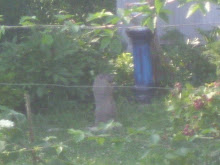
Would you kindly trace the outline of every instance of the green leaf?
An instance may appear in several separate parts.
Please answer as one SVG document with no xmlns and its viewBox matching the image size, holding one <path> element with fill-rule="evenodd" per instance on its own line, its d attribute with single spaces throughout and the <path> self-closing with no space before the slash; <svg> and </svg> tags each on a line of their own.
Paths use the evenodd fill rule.
<svg viewBox="0 0 220 165">
<path fill-rule="evenodd" d="M 35 16 L 25 16 L 21 17 L 19 24 L 24 25 L 22 26 L 29 25 L 35 25 L 35 23 L 33 22 L 37 21 L 37 17 Z"/>
<path fill-rule="evenodd" d="M 100 34 L 100 36 L 112 38 L 114 35 L 114 30 L 109 29 L 105 29 L 104 28 L 103 33 Z"/>
<path fill-rule="evenodd" d="M 43 140 L 47 142 L 58 138 L 54 136 L 49 136 L 43 139 Z"/>
<path fill-rule="evenodd" d="M 56 149 L 57 155 L 60 155 L 63 151 L 63 147 L 62 146 L 58 146 Z"/>
<path fill-rule="evenodd" d="M 94 21 L 92 20 L 100 19 L 107 16 L 112 16 L 114 15 L 110 12 L 105 12 L 105 10 L 100 11 L 102 12 L 98 12 L 94 14 L 89 14 L 88 19 L 87 17 L 87 22 Z"/>
<path fill-rule="evenodd" d="M 149 16 L 145 21 L 144 19 L 143 25 L 148 27 L 150 30 L 154 31 L 154 30 L 156 27 L 156 23 L 157 17 L 153 17 Z"/>
<path fill-rule="evenodd" d="M 83 140 L 84 140 L 85 136 L 85 133 L 82 131 L 81 130 L 69 129 L 68 132 L 69 134 L 73 135 L 74 141 L 77 143 Z"/>
<path fill-rule="evenodd" d="M 199 3 L 199 9 L 202 13 L 204 16 L 208 11 L 207 12 L 208 6 L 205 6 L 205 3 Z M 207 8 L 206 9 L 206 7 L 207 7 Z"/>
<path fill-rule="evenodd" d="M 181 141 L 186 140 L 186 136 L 184 136 L 181 132 L 176 134 L 175 134 L 173 138 L 174 141 Z"/>
<path fill-rule="evenodd" d="M 94 38 L 89 42 L 94 43 L 96 43 L 101 39 L 97 37 L 98 38 Z"/>
<path fill-rule="evenodd" d="M 55 15 L 55 17 L 59 23 L 61 23 L 68 19 L 73 18 L 73 15 L 63 15 L 59 14 L 61 15 Z"/>
<path fill-rule="evenodd" d="M 120 18 L 118 17 L 111 17 L 113 18 L 108 18 L 106 21 L 106 23 L 117 24 L 120 20 Z"/>
<path fill-rule="evenodd" d="M 114 53 L 119 54 L 121 53 L 122 49 L 122 45 L 120 40 L 118 39 L 114 39 L 110 44 L 110 48 Z"/>
<path fill-rule="evenodd" d="M 202 133 L 203 134 L 207 134 L 219 132 L 214 128 L 211 128 L 207 129 L 202 130 L 201 134 Z"/>
<path fill-rule="evenodd" d="M 162 12 L 159 13 L 159 17 L 167 23 L 169 22 L 169 18 L 167 13 L 162 11 Z"/>
<path fill-rule="evenodd" d="M 98 137 L 96 140 L 96 141 L 99 145 L 103 145 L 105 141 L 105 138 L 102 137 Z"/>
<path fill-rule="evenodd" d="M 111 38 L 107 37 L 104 37 L 101 41 L 100 50 L 104 50 L 110 43 L 111 42 Z"/>
<path fill-rule="evenodd" d="M 164 4 L 163 0 L 155 0 L 155 5 L 156 13 L 159 14 Z"/>
<path fill-rule="evenodd" d="M 131 17 L 125 16 L 127 17 L 123 17 L 123 22 L 124 20 L 125 24 L 129 24 L 131 21 Z"/>
<path fill-rule="evenodd" d="M 98 130 L 103 130 L 101 131 L 105 130 L 104 131 L 110 130 L 117 127 L 121 127 L 121 124 L 117 122 L 114 122 L 114 120 L 110 120 L 109 122 L 105 123 L 100 123 L 100 124 L 97 129 Z"/>
<path fill-rule="evenodd" d="M 188 18 L 193 14 L 199 9 L 200 9 L 200 4 L 196 3 L 197 4 L 192 4 L 188 10 L 186 18 Z"/>
<path fill-rule="evenodd" d="M 51 46 L 52 45 L 54 41 L 52 36 L 48 34 L 44 34 L 42 37 L 41 41 L 43 45 L 46 45 Z"/>
</svg>

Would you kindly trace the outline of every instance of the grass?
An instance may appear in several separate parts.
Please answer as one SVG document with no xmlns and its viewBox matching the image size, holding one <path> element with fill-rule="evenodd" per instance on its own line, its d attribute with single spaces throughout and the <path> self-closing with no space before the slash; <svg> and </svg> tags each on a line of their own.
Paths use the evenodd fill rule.
<svg viewBox="0 0 220 165">
<path fill-rule="evenodd" d="M 122 128 L 110 132 L 111 136 L 105 139 L 100 138 L 99 140 L 87 141 L 88 140 L 78 143 L 71 141 L 67 142 L 71 137 L 66 131 L 71 128 L 83 130 L 88 130 L 88 127 L 92 126 L 94 122 L 93 119 L 93 114 L 92 110 L 88 111 L 66 111 L 43 115 L 38 115 L 34 116 L 34 128 L 36 143 L 43 143 L 43 139 L 47 137 L 56 137 L 53 144 L 64 145 L 63 151 L 58 157 L 55 149 L 48 148 L 41 153 L 44 160 L 49 160 L 46 164 L 61 165 L 69 163 L 83 165 L 108 165 L 123 164 L 128 165 L 141 164 L 141 158 L 148 149 L 149 144 L 145 142 L 151 143 L 151 136 L 155 131 L 155 134 L 164 132 L 169 125 L 168 118 L 162 101 L 154 101 L 152 104 L 146 105 L 129 102 L 125 99 L 121 98 L 118 102 L 117 107 L 117 122 L 122 124 Z M 65 161 L 59 161 L 61 160 L 67 160 Z"/>
<path fill-rule="evenodd" d="M 10 140 L 18 144 L 19 148 L 11 148 L 12 151 L 21 148 L 35 148 L 37 155 L 43 162 L 37 165 L 147 165 L 176 165 L 177 163 L 181 165 L 186 165 L 190 164 L 195 165 L 199 164 L 210 165 L 217 165 L 220 161 L 218 158 L 220 142 L 218 139 L 212 140 L 197 139 L 192 141 L 188 140 L 182 135 L 181 130 L 176 132 L 172 129 L 173 125 L 170 123 L 164 99 L 153 100 L 151 104 L 146 104 L 135 103 L 122 97 L 117 99 L 117 117 L 116 122 L 121 123 L 121 127 L 110 130 L 89 133 L 89 127 L 94 126 L 94 108 L 89 109 L 55 111 L 50 114 L 33 115 L 33 128 L 35 136 L 35 144 L 29 145 L 27 125 L 21 131 L 24 135 L 20 134 L 23 139 L 22 144 L 17 136 L 17 141 Z M 25 152 L 21 151 L 16 155 L 10 154 L 8 163 L 3 165 L 28 165 L 32 164 L 31 156 L 30 152 Z M 68 133 L 68 129 L 74 129 L 78 134 L 74 136 Z M 40 145 L 44 149 L 37 149 Z M 76 142 L 79 138 L 83 141 Z M 81 138 L 85 135 L 85 139 Z M 1 165 L 1 156 L 0 158 L 0 165 Z"/>
</svg>

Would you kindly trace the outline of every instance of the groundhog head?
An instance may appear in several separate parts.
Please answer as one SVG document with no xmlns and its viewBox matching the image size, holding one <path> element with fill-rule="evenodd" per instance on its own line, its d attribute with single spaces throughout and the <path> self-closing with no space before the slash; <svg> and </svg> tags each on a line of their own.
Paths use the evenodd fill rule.
<svg viewBox="0 0 220 165">
<path fill-rule="evenodd" d="M 114 79 L 114 75 L 110 74 L 100 74 L 98 77 L 101 79 L 103 79 L 109 82 L 109 83 L 113 83 Z"/>
</svg>

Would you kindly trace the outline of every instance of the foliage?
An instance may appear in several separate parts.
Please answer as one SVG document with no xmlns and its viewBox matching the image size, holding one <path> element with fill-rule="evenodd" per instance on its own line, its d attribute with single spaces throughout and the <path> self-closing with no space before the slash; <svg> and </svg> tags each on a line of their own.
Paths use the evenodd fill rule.
<svg viewBox="0 0 220 165">
<path fill-rule="evenodd" d="M 164 52 L 164 58 L 167 59 L 169 65 L 171 70 L 167 70 L 170 72 L 171 76 L 169 76 L 169 79 L 167 83 L 170 84 L 173 82 L 189 82 L 196 86 L 201 85 L 204 83 L 213 82 L 216 78 L 216 65 L 212 64 L 208 61 L 208 57 L 202 55 L 205 49 L 201 46 L 195 46 L 190 43 L 188 44 L 185 43 L 184 38 L 182 34 L 175 30 L 173 31 L 171 30 L 166 33 L 163 37 L 163 39 L 167 41 L 168 44 L 163 46 Z"/>
<path fill-rule="evenodd" d="M 174 130 L 180 131 L 182 127 L 183 135 L 190 136 L 196 135 L 200 136 L 209 135 L 213 137 L 218 137 L 220 132 L 219 127 L 219 119 L 220 121 L 219 114 L 219 99 L 220 99 L 219 95 L 220 87 L 219 89 L 220 84 L 217 80 L 216 82 L 199 87 L 194 89 L 192 86 L 188 85 L 182 90 L 181 84 L 176 85 L 175 89 L 170 96 L 168 100 L 169 107 L 168 110 L 171 113 L 170 118 L 173 123 Z M 183 130 L 184 125 L 186 129 Z"/>
<path fill-rule="evenodd" d="M 34 144 L 30 146 L 26 137 L 23 139 L 27 142 L 15 149 L 5 149 L 3 153 L 19 153 L 19 157 L 11 159 L 13 163 L 20 164 L 22 163 L 31 164 L 29 151 L 25 146 L 29 146 L 35 150 L 40 161 L 39 164 L 54 164 L 56 163 L 61 164 L 65 162 L 65 164 L 114 164 L 121 160 L 123 165 L 131 162 L 135 163 L 137 157 L 144 153 L 142 148 L 140 153 L 139 148 L 143 142 L 131 143 L 131 140 L 135 140 L 140 134 L 143 141 L 146 137 L 152 137 L 152 142 L 157 143 L 158 141 L 158 135 L 152 136 L 150 132 L 145 134 L 146 129 L 140 128 L 137 132 L 136 129 L 144 124 L 148 127 L 147 123 L 144 119 L 148 116 L 150 118 L 158 115 L 151 113 L 154 111 L 147 112 L 146 110 L 147 106 L 141 107 L 137 105 L 129 105 L 122 101 L 119 103 L 121 106 L 121 115 L 128 111 L 132 113 L 130 117 L 127 114 L 127 119 L 121 116 L 118 118 L 126 127 L 122 127 L 121 124 L 110 121 L 109 123 L 103 124 L 97 127 L 87 128 L 85 129 L 83 125 L 87 126 L 91 124 L 92 121 L 88 122 L 90 119 L 91 112 L 87 113 L 80 111 L 74 113 L 65 111 L 57 114 L 53 113 L 49 115 L 40 115 L 34 116 L 35 120 L 34 125 L 34 132 L 39 132 L 36 135 L 36 140 Z M 141 122 L 133 125 L 135 122 L 132 117 L 136 114 L 136 118 L 141 118 Z M 158 121 L 152 120 L 152 123 L 157 123 L 158 128 L 160 127 Z M 133 110 L 135 108 L 143 114 L 141 115 Z M 149 109 L 158 107 L 149 106 Z M 128 159 L 127 154 L 131 156 Z M 158 112 L 159 116 L 162 112 Z M 56 120 L 58 116 L 60 120 Z M 133 152 L 131 148 L 135 149 Z M 123 147 L 126 147 L 124 151 Z"/>
<path fill-rule="evenodd" d="M 10 107 L 15 108 L 15 109 L 20 107 L 20 105 L 22 105 L 24 101 L 23 100 L 23 93 L 24 91 L 22 89 L 6 85 L 1 85 L 0 90 L 0 96 L 1 104 Z M 14 82 L 11 80 L 15 79 L 15 74 L 13 73 L 7 73 L 9 74 L 1 75 L 0 78 L 0 82 Z"/>
<path fill-rule="evenodd" d="M 78 22 L 86 19 L 88 15 L 88 13 L 93 13 L 99 11 L 104 8 L 105 8 L 110 11 L 113 11 L 114 3 L 116 2 L 112 1 L 102 0 L 95 0 L 91 1 L 85 0 L 77 1 L 79 0 L 48 0 L 44 1 L 28 0 L 17 0 L 13 2 L 5 0 L 1 0 L 0 4 L 1 8 L 0 9 L 0 13 L 5 16 L 5 20 L 4 24 L 7 25 L 14 25 L 18 24 L 19 21 L 22 16 L 36 16 L 41 24 L 45 24 L 50 23 L 56 21 L 56 15 L 65 15 L 67 14 L 74 15 L 74 19 Z"/>
<path fill-rule="evenodd" d="M 75 97 L 79 101 L 87 100 L 91 94 L 90 92 L 84 92 L 80 88 L 62 89 L 62 85 L 70 86 L 73 85 L 92 85 L 93 77 L 101 71 L 104 72 L 109 72 L 111 67 L 110 60 L 115 58 L 115 56 L 121 52 L 121 45 L 118 38 L 115 34 L 115 30 L 109 30 L 107 29 L 102 31 L 98 30 L 94 31 L 79 31 L 79 26 L 67 22 L 67 25 L 60 31 L 51 31 L 46 30 L 42 32 L 34 32 L 21 43 L 17 42 L 16 38 L 11 42 L 5 42 L 1 44 L 2 51 L 0 54 L 1 59 L 0 60 L 1 65 L 0 70 L 2 74 L 7 76 L 1 77 L 1 82 L 14 83 L 23 83 L 25 88 L 23 90 L 29 90 L 32 96 L 33 102 L 41 102 L 41 106 L 37 108 L 48 108 L 48 105 L 52 105 L 52 107 L 58 107 L 57 103 L 59 102 L 59 106 L 64 108 L 67 102 L 71 105 L 76 105 L 76 100 L 71 103 L 70 99 Z M 14 88 L 15 90 L 9 93 L 9 98 L 12 93 L 19 95 L 22 93 L 22 89 Z M 13 88 L 2 87 L 3 94 Z M 61 84 L 61 87 L 53 88 L 53 84 Z M 28 84 L 44 84 L 37 86 L 29 86 Z M 12 107 L 17 105 L 17 101 L 16 104 L 10 103 Z M 7 98 L 5 94 L 0 97 Z M 63 104 L 61 104 L 61 100 L 64 100 Z M 71 37 L 67 35 L 71 33 Z M 20 98 L 24 96 L 21 95 Z"/>
<path fill-rule="evenodd" d="M 135 17 L 138 17 L 131 14 L 134 13 L 140 13 L 139 16 L 141 15 L 142 16 L 142 20 L 141 21 L 143 26 L 147 26 L 149 28 L 153 31 L 156 27 L 156 23 L 158 18 L 160 18 L 165 21 L 168 22 L 168 14 L 172 13 L 168 10 L 164 8 L 165 4 L 165 0 L 155 0 L 152 5 L 147 5 L 135 6 L 135 5 L 129 9 L 121 13 L 124 15 L 124 20 L 128 23 L 135 21 Z"/>
<path fill-rule="evenodd" d="M 131 54 L 129 53 L 121 53 L 123 54 L 119 55 L 115 61 L 115 69 L 116 77 L 115 79 L 118 84 L 125 85 L 131 85 L 132 81 L 130 80 L 133 80 L 133 59 Z"/>
<path fill-rule="evenodd" d="M 208 59 L 209 61 L 217 66 L 217 75 L 219 78 L 220 74 L 220 42 L 218 37 L 220 36 L 220 29 L 218 28 L 216 28 L 210 31 L 201 31 L 200 29 L 200 32 L 202 35 L 207 44 L 205 48 L 205 51 L 203 53 Z"/>
<path fill-rule="evenodd" d="M 85 0 L 31 0 L 14 0 L 16 1 L 1 0 L 0 3 L 1 8 L 0 9 L 0 20 L 1 24 L 5 25 L 9 25 L 11 26 L 20 24 L 23 25 L 29 25 L 34 23 L 50 25 L 53 24 L 63 24 L 62 20 L 66 19 L 71 20 L 74 22 L 86 22 L 86 18 L 88 17 L 89 13 L 94 13 L 100 11 L 104 8 L 108 10 L 113 12 L 114 8 L 115 0 L 110 1 L 106 0 L 95 0 L 91 1 Z M 11 40 L 14 36 L 18 36 L 18 40 L 24 36 L 29 35 L 30 31 L 27 29 L 23 30 L 19 29 L 11 29 L 7 30 L 3 39 L 4 40 Z M 0 39 L 3 31 L 0 27 Z M 23 23 L 21 18 L 26 19 Z M 4 17 L 4 20 L 1 18 Z"/>
<path fill-rule="evenodd" d="M 19 24 L 24 25 L 22 26 L 29 25 L 34 25 L 33 21 L 36 21 L 37 20 L 36 16 L 31 16 L 33 17 L 28 16 L 25 16 L 21 17 Z"/>
<path fill-rule="evenodd" d="M 135 21 L 136 17 L 140 17 L 143 26 L 147 26 L 149 28 L 153 31 L 155 30 L 157 25 L 157 21 L 159 18 L 166 22 L 170 21 L 169 20 L 168 15 L 173 13 L 171 12 L 173 11 L 168 10 L 165 8 L 166 2 L 165 0 L 157 0 L 153 1 L 149 0 L 146 5 L 145 1 L 140 1 L 143 2 L 138 5 L 131 5 L 133 4 L 127 5 L 131 8 L 121 13 L 124 17 L 125 22 L 129 23 L 133 21 Z M 192 15 L 197 11 L 201 11 L 204 16 L 208 11 L 209 13 L 210 9 L 211 3 L 218 4 L 220 4 L 219 0 L 209 0 L 205 1 L 197 0 L 178 0 L 181 6 L 189 3 L 191 5 L 190 6 L 187 13 L 186 18 L 188 18 Z M 138 13 L 140 14 L 133 15 L 131 14 L 134 13 Z"/>
<path fill-rule="evenodd" d="M 211 4 L 214 4 L 219 5 L 220 3 L 220 1 L 218 0 L 179 0 L 177 1 L 181 4 L 180 5 L 188 4 L 189 2 L 190 6 L 187 13 L 186 18 L 188 18 L 192 15 L 197 11 L 200 11 L 203 15 L 207 15 L 205 14 L 210 11 L 211 7 Z"/>
<path fill-rule="evenodd" d="M 86 27 L 79 21 L 85 21 L 89 25 L 112 27 L 121 21 L 117 16 L 105 10 L 92 14 L 84 13 L 81 7 L 85 7 L 87 11 L 97 11 L 98 2 L 104 5 L 104 1 L 72 1 L 66 0 L 28 1 L 24 0 L 12 2 L 4 0 L 0 2 L 0 6 L 8 6 L 0 11 L 4 16 L 6 24 L 16 24 L 20 21 L 20 25 L 33 25 L 37 23 L 50 23 L 64 24 L 65 26 L 58 30 L 46 30 L 39 32 L 33 30 L 21 37 L 15 38 L 11 41 L 7 36 L 8 42 L 2 42 L 0 49 L 0 82 L 7 85 L 0 87 L 1 104 L 9 106 L 0 106 L 0 164 L 12 165 L 17 164 L 31 164 L 30 152 L 35 151 L 37 156 L 38 164 L 58 165 L 75 164 L 156 164 L 175 165 L 198 164 L 205 165 L 210 164 L 219 165 L 220 148 L 219 138 L 220 134 L 219 115 L 219 81 L 211 82 L 216 79 L 216 66 L 219 70 L 219 42 L 213 32 L 204 35 L 208 42 L 204 47 L 195 47 L 189 44 L 185 44 L 183 36 L 175 31 L 168 32 L 165 38 L 171 45 L 164 46 L 164 59 L 170 61 L 168 65 L 164 64 L 160 69 L 169 72 L 161 80 L 161 84 L 170 85 L 177 81 L 184 83 L 189 82 L 196 86 L 203 85 L 197 88 L 187 85 L 184 90 L 181 83 L 175 84 L 175 88 L 166 100 L 157 98 L 148 105 L 136 103 L 131 98 L 127 99 L 121 96 L 117 97 L 117 106 L 118 112 L 117 121 L 122 124 L 111 122 L 95 127 L 87 127 L 93 124 L 93 106 L 91 89 L 73 88 L 82 85 L 91 86 L 95 75 L 101 72 L 110 72 L 116 74 L 116 80 L 119 84 L 132 85 L 132 58 L 129 54 L 121 52 L 122 48 L 120 41 L 120 37 L 116 35 L 117 29 L 93 29 L 81 30 L 81 27 Z M 137 6 L 125 12 L 124 20 L 129 22 L 132 18 L 128 17 L 131 12 L 143 12 L 143 24 L 148 26 L 153 30 L 156 26 L 156 19 L 159 17 L 167 21 L 167 16 L 170 12 L 164 9 L 165 0 L 155 0 L 152 8 L 148 6 Z M 23 107 L 23 94 L 27 89 L 32 97 L 32 106 L 35 111 L 48 109 L 49 114 L 35 114 L 33 131 L 37 133 L 35 137 L 35 142 L 31 144 L 26 136 L 27 132 L 25 116 L 7 107 Z M 187 16 L 191 15 L 198 9 L 205 13 L 203 5 L 204 1 L 196 1 L 197 3 L 191 6 Z M 128 93 L 129 89 L 123 88 L 124 92 L 120 91 L 116 94 Z M 0 33 L 4 34 L 4 27 L 0 27 Z M 111 9 L 112 1 L 106 1 Z M 23 86 L 8 86 L 12 84 L 16 85 L 18 83 Z M 181 1 L 186 4 L 192 0 Z M 15 10 L 17 6 L 21 10 Z M 129 96 L 134 94 L 129 92 Z"/>
<path fill-rule="evenodd" d="M 186 85 L 186 88 L 183 88 L 181 83 L 176 83 L 175 88 L 172 92 L 167 101 L 168 107 L 169 117 L 172 124 L 171 130 L 173 133 L 173 137 L 172 142 L 174 145 L 179 144 L 188 148 L 185 156 L 187 156 L 186 158 L 187 164 L 197 163 L 202 162 L 206 162 L 206 164 L 219 164 L 219 149 L 212 146 L 219 146 L 220 127 L 219 122 L 220 121 L 219 114 L 219 103 L 220 98 L 219 95 L 220 88 L 219 80 L 210 84 L 205 85 L 198 88 L 193 88 L 190 84 Z M 171 159 L 176 160 L 178 152 L 169 156 Z M 194 157 L 198 154 L 202 156 L 198 160 Z M 190 155 L 186 154 L 190 152 Z M 209 158 L 205 157 L 208 156 Z"/>
<path fill-rule="evenodd" d="M 19 154 L 17 153 L 7 153 L 7 150 L 16 150 L 20 145 L 24 144 L 24 135 L 22 130 L 21 127 L 26 121 L 26 119 L 24 115 L 17 112 L 7 107 L 3 106 L 0 105 L 0 163 L 4 164 L 8 163 L 17 159 Z"/>
<path fill-rule="evenodd" d="M 167 105 L 166 107 L 163 100 L 157 100 L 148 105 L 140 105 L 122 98 L 117 100 L 118 112 L 118 120 L 121 124 L 110 121 L 109 123 L 103 124 L 97 127 L 92 127 L 88 128 L 87 126 L 92 124 L 91 116 L 92 112 L 87 112 L 79 111 L 75 113 L 65 111 L 48 115 L 34 115 L 35 132 L 39 132 L 36 136 L 36 142 L 31 146 L 36 152 L 39 159 L 39 164 L 105 164 L 116 164 L 120 161 L 123 164 L 158 164 L 173 165 L 178 164 L 182 165 L 191 164 L 208 164 L 219 165 L 219 121 L 219 115 L 213 115 L 218 112 L 219 102 L 219 96 L 216 92 L 219 92 L 219 82 L 215 82 L 204 87 L 201 87 L 194 90 L 190 87 L 182 89 L 181 84 L 176 84 L 175 89 L 167 99 Z M 31 163 L 29 152 L 24 146 L 28 146 L 28 142 L 27 137 L 24 137 L 25 142 L 22 146 L 17 143 L 17 148 L 8 148 L 3 149 L 2 154 L 9 153 L 20 153 L 15 157 L 11 157 L 11 163 L 18 164 L 24 163 L 29 164 Z M 205 103 L 201 109 L 194 108 L 194 101 L 200 99 L 204 92 L 207 96 L 207 99 L 211 99 L 211 102 Z M 198 130 L 194 130 L 194 135 L 190 134 L 197 124 L 201 125 Z M 199 118 L 195 121 L 194 113 L 198 114 Z M 4 164 L 10 165 L 9 161 L 4 160 Z M 9 145 L 15 141 L 10 141 Z M 178 113 L 181 116 L 177 117 Z"/>
</svg>

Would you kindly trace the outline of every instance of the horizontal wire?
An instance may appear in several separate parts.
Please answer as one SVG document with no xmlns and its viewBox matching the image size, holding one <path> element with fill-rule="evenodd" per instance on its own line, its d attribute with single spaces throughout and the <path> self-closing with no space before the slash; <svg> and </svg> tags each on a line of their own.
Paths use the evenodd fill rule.
<svg viewBox="0 0 220 165">
<path fill-rule="evenodd" d="M 168 27 L 172 27 L 187 26 L 193 26 L 208 25 L 216 25 L 220 26 L 220 22 L 213 22 L 209 23 L 195 23 L 181 24 L 176 24 L 166 25 L 156 26 L 160 28 L 160 27 L 164 28 Z"/>
<path fill-rule="evenodd" d="M 82 25 L 78 27 L 81 29 L 89 30 L 102 29 L 111 29 L 115 28 L 122 29 L 130 28 L 135 29 L 143 28 L 145 26 L 119 26 L 113 25 L 97 26 L 86 26 Z M 66 26 L 64 25 L 36 25 L 20 26 L 10 26 L 0 25 L 0 28 L 9 29 L 22 29 L 39 28 L 41 29 L 46 28 L 61 28 Z M 163 25 L 158 25 L 157 28 L 162 28 L 173 27 L 188 26 L 192 26 L 209 25 L 216 25 L 220 26 L 220 22 L 211 22 L 209 23 L 195 23 L 183 24 L 179 24 Z"/>
<path fill-rule="evenodd" d="M 65 25 L 35 25 L 19 26 L 10 26 L 0 25 L 0 29 L 2 27 L 5 29 L 24 29 L 37 28 L 41 28 L 39 29 L 46 28 L 61 28 L 67 26 Z M 99 26 L 88 26 L 80 25 L 79 28 L 82 29 L 89 29 L 87 30 L 92 29 L 90 30 L 97 29 L 105 29 L 117 27 L 113 25 Z M 76 26 L 78 26 L 77 24 Z"/>
<path fill-rule="evenodd" d="M 127 88 L 148 89 L 165 89 L 170 90 L 175 88 L 167 87 L 152 87 L 136 86 L 130 86 L 122 85 L 116 86 L 118 85 L 108 86 L 98 86 L 82 85 L 71 85 L 55 84 L 49 84 L 33 83 L 0 83 L 0 86 L 42 86 L 55 87 L 72 88 L 106 88 L 110 87 L 117 88 Z"/>
</svg>

